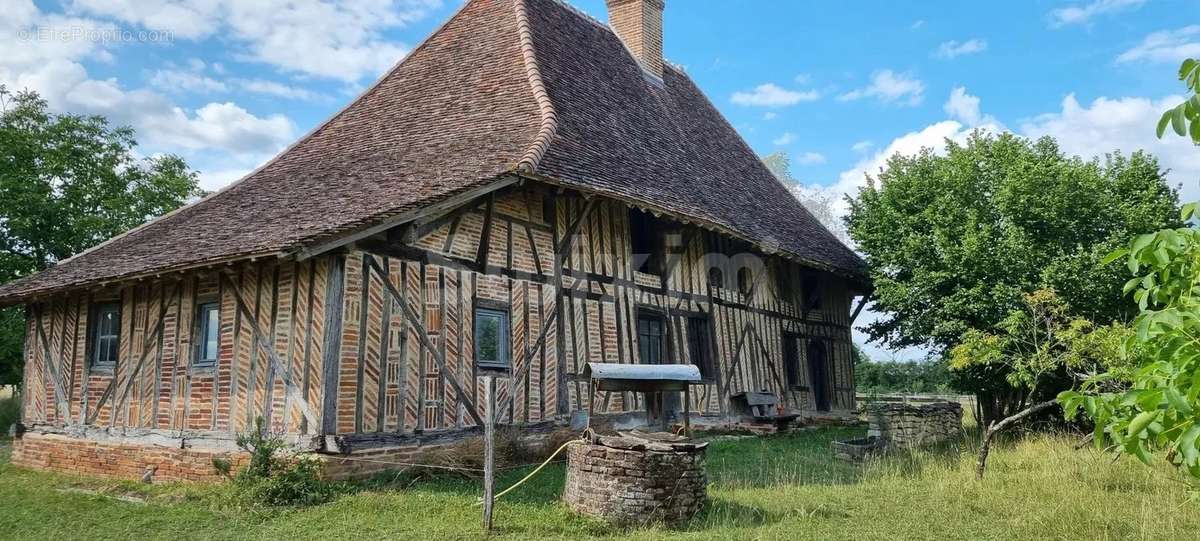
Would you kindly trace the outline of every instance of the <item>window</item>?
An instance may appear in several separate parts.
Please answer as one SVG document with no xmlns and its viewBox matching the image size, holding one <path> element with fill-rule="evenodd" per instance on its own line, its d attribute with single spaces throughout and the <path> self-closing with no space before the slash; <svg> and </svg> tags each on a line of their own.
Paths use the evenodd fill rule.
<svg viewBox="0 0 1200 541">
<path fill-rule="evenodd" d="M 653 216 L 637 209 L 631 209 L 629 218 L 631 239 L 631 248 L 635 270 L 646 273 L 657 274 L 662 272 L 664 267 L 664 256 L 662 244 L 661 225 Z"/>
<path fill-rule="evenodd" d="M 91 337 L 89 341 L 91 367 L 108 368 L 115 367 L 118 357 L 120 327 L 120 304 L 116 302 L 106 302 L 95 305 L 92 310 L 89 332 Z"/>
<path fill-rule="evenodd" d="M 688 350 L 690 361 L 699 368 L 703 379 L 710 380 L 715 379 L 715 369 L 711 352 L 711 341 L 709 319 L 705 317 L 694 317 L 688 317 Z"/>
<path fill-rule="evenodd" d="M 723 288 L 724 286 L 724 280 L 722 271 L 719 267 L 713 266 L 708 270 L 708 279 L 709 287 L 716 289 Z"/>
<path fill-rule="evenodd" d="M 804 278 L 802 286 L 804 298 L 804 308 L 807 310 L 820 310 L 822 303 L 819 278 L 815 276 L 808 276 Z"/>
<path fill-rule="evenodd" d="M 801 388 L 802 384 L 800 376 L 800 340 L 798 336 L 793 334 L 784 334 L 783 340 L 784 346 L 784 361 L 788 389 L 796 389 Z"/>
<path fill-rule="evenodd" d="M 510 364 L 509 325 L 509 313 L 505 310 L 479 307 L 475 309 L 474 332 L 476 366 L 483 368 L 490 368 L 507 369 Z"/>
<path fill-rule="evenodd" d="M 220 322 L 219 317 L 219 304 L 215 302 L 204 302 L 197 305 L 196 324 L 196 342 L 195 346 L 196 352 L 193 366 L 212 366 L 216 364 L 219 347 Z"/>
<path fill-rule="evenodd" d="M 640 364 L 662 364 L 666 362 L 664 333 L 665 323 L 662 317 L 652 313 L 640 313 L 637 319 L 638 341 Z"/>
<path fill-rule="evenodd" d="M 752 271 L 750 267 L 744 266 L 739 269 L 737 275 L 738 285 L 739 291 L 744 295 L 748 295 L 752 292 L 753 280 Z"/>
<path fill-rule="evenodd" d="M 780 262 L 776 267 L 776 282 L 778 294 L 780 299 L 788 302 L 794 302 L 796 294 L 794 283 L 793 266 L 785 262 Z"/>
</svg>

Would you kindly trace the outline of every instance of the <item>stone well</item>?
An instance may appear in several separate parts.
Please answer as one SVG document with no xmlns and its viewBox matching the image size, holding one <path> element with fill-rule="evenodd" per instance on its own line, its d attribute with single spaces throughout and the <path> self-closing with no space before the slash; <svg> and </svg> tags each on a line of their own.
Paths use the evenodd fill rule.
<svg viewBox="0 0 1200 541">
<path fill-rule="evenodd" d="M 920 404 L 895 402 L 872 402 L 865 405 L 869 424 L 868 437 L 877 437 L 886 447 L 905 448 L 914 448 L 953 440 L 959 438 L 962 432 L 962 407 L 959 402 L 940 401 Z"/>
<path fill-rule="evenodd" d="M 611 436 L 593 436 L 589 442 L 574 443 L 568 449 L 568 464 L 564 501 L 576 512 L 600 518 L 617 525 L 628 526 L 659 522 L 671 525 L 687 521 L 704 506 L 706 499 L 705 443 L 693 442 L 667 434 L 647 434 L 634 432 Z"/>
</svg>

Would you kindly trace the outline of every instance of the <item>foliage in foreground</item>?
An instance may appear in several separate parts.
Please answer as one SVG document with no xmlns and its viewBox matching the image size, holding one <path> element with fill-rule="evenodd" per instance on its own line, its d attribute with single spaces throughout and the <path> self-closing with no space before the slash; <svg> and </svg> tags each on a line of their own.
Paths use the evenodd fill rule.
<svg viewBox="0 0 1200 541">
<path fill-rule="evenodd" d="M 1190 58 L 1182 62 L 1178 72 L 1178 79 L 1184 82 L 1190 95 L 1188 99 L 1162 114 L 1157 127 L 1157 137 L 1162 138 L 1168 126 L 1179 136 L 1189 136 L 1195 144 L 1200 145 L 1200 59 Z"/>
<path fill-rule="evenodd" d="M 1120 293 L 1121 271 L 1118 265 L 1098 265 L 1105 255 L 1133 235 L 1177 225 L 1178 199 L 1154 157 L 1138 151 L 1128 157 L 1114 152 L 1102 161 L 1066 157 L 1052 138 L 1029 140 L 1010 134 L 993 135 L 976 132 L 964 144 L 948 141 L 945 156 L 926 149 L 914 156 L 893 155 L 882 172 L 850 202 L 849 229 L 870 267 L 875 287 L 873 309 L 884 316 L 866 328 L 871 338 L 890 346 L 925 346 L 941 354 L 958 344 L 968 331 L 990 332 L 1014 311 L 1022 309 L 1022 296 L 1042 288 L 1054 289 L 1074 315 L 1103 325 L 1132 316 Z M 957 385 L 978 397 L 985 423 L 1013 414 L 1027 397 L 1013 392 L 1003 367 L 980 367 Z"/>
<path fill-rule="evenodd" d="M 306 455 L 289 455 L 284 441 L 265 430 L 262 417 L 257 417 L 254 430 L 237 436 L 237 445 L 250 454 L 249 463 L 233 477 L 233 487 L 236 498 L 250 505 L 285 506 L 310 506 L 328 502 L 346 489 L 343 485 L 321 480 L 321 466 L 319 460 Z M 214 459 L 213 466 L 221 473 L 229 475 L 231 469 L 228 463 Z"/>
<path fill-rule="evenodd" d="M 128 127 L 111 127 L 104 117 L 52 113 L 46 102 L 33 92 L 11 92 L 0 84 L 0 284 L 40 270 L 153 218 L 180 207 L 188 200 L 201 194 L 196 175 L 179 156 L 168 155 L 138 158 L 134 131 Z M 20 385 L 24 314 L 16 307 L 0 309 L 0 385 Z"/>
<path fill-rule="evenodd" d="M 1123 288 L 1133 296 L 1141 311 L 1134 322 L 1135 333 L 1127 341 L 1127 348 L 1144 350 L 1149 358 L 1132 371 L 1132 386 L 1126 390 L 1111 391 L 1111 382 L 1120 376 L 1112 371 L 1102 372 L 1088 379 L 1081 390 L 1064 392 L 1059 397 L 1068 418 L 1077 417 L 1081 408 L 1095 423 L 1094 439 L 1098 448 L 1111 440 L 1120 451 L 1133 455 L 1148 464 L 1154 451 L 1161 451 L 1169 463 L 1187 470 L 1195 481 L 1200 482 L 1200 228 L 1182 227 L 1139 236 L 1128 246 L 1109 255 L 1112 260 L 1124 258 L 1132 277 Z M 1184 206 L 1181 218 L 1186 221 L 1197 218 L 1197 205 L 1193 203 Z"/>
</svg>

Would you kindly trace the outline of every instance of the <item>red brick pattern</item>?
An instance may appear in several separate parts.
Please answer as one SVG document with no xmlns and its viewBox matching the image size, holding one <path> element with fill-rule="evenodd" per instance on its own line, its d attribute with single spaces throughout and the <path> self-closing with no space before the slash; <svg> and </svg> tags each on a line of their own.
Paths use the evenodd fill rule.
<svg viewBox="0 0 1200 541">
<path fill-rule="evenodd" d="M 14 441 L 12 460 L 14 465 L 28 468 L 133 480 L 140 479 L 151 469 L 153 481 L 218 481 L 223 479 L 212 466 L 213 458 L 229 460 L 236 470 L 246 464 L 248 457 L 246 453 L 193 449 L 182 449 L 154 446 L 97 442 L 58 435 L 28 433 Z"/>
</svg>

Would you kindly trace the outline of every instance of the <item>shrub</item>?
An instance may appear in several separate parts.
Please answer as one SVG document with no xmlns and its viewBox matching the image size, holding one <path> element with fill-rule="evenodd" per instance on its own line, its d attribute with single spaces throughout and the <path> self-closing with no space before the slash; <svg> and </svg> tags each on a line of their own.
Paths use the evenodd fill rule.
<svg viewBox="0 0 1200 541">
<path fill-rule="evenodd" d="M 344 486 L 321 479 L 321 465 L 318 459 L 309 456 L 288 454 L 286 442 L 266 431 L 262 417 L 256 419 L 254 430 L 237 436 L 237 446 L 250 454 L 249 463 L 232 478 L 236 498 L 249 505 L 284 506 L 307 506 L 328 502 L 344 491 Z M 218 472 L 228 477 L 231 473 L 231 466 L 226 460 L 215 459 L 212 464 Z"/>
</svg>

